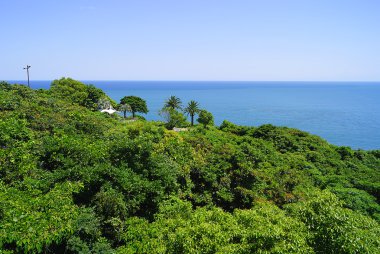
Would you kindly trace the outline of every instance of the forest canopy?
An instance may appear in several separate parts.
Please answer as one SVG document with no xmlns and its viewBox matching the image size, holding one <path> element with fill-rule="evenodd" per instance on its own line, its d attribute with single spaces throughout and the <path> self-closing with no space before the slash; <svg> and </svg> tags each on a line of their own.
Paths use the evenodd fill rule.
<svg viewBox="0 0 380 254">
<path fill-rule="evenodd" d="M 105 99 L 116 105 L 101 89 L 68 78 L 53 81 L 50 89 L 34 90 L 22 85 L 11 85 L 5 82 L 0 82 L 0 253 L 380 253 L 380 151 L 367 151 L 335 146 L 316 136 L 296 129 L 266 125 L 255 127 L 239 126 L 227 121 L 214 127 L 212 114 L 204 110 L 199 113 L 200 123 L 182 132 L 171 131 L 164 123 L 144 120 L 128 121 L 116 114 L 110 115 L 99 112 L 98 102 Z M 135 112 L 148 112 L 145 103 L 139 101 L 140 109 Z"/>
</svg>

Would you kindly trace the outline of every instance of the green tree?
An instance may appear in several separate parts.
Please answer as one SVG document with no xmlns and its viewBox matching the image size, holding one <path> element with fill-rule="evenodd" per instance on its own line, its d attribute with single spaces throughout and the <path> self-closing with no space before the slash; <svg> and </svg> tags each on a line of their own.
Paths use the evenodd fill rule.
<svg viewBox="0 0 380 254">
<path fill-rule="evenodd" d="M 194 118 L 195 114 L 199 112 L 200 108 L 199 110 L 199 103 L 195 101 L 191 100 L 188 104 L 186 108 L 184 110 L 185 113 L 189 115 L 190 115 L 191 119 L 191 126 L 193 126 L 194 122 Z"/>
<path fill-rule="evenodd" d="M 53 95 L 59 98 L 64 99 L 73 103 L 79 104 L 81 105 L 85 104 L 85 101 L 88 96 L 88 93 L 87 88 L 85 84 L 79 81 L 69 78 L 62 78 L 58 80 L 54 80 L 51 85 L 50 90 Z"/>
<path fill-rule="evenodd" d="M 199 113 L 199 118 L 197 120 L 199 123 L 204 125 L 205 128 L 208 125 L 213 125 L 214 123 L 213 115 L 209 112 L 205 110 L 200 110 Z"/>
<path fill-rule="evenodd" d="M 124 118 L 126 118 L 126 112 L 132 112 L 132 109 L 130 105 L 128 104 L 119 104 L 118 106 L 118 110 L 122 111 L 123 113 Z"/>
<path fill-rule="evenodd" d="M 0 182 L 0 243 L 0 253 L 7 245 L 12 247 L 16 253 L 47 253 L 49 246 L 59 242 L 71 235 L 79 211 L 77 206 L 73 204 L 72 194 L 76 192 L 81 188 L 79 184 L 73 183 L 67 182 L 55 185 L 49 192 L 45 193 L 27 184 L 25 187 L 27 189 L 22 191 L 13 187 L 8 187 Z"/>
<path fill-rule="evenodd" d="M 11 90 L 11 85 L 8 83 L 4 81 L 0 81 L 0 90 L 5 90 L 7 91 Z"/>
<path fill-rule="evenodd" d="M 122 237 L 127 244 L 119 249 L 119 253 L 237 253 L 314 253 L 307 243 L 308 238 L 307 229 L 303 223 L 287 216 L 284 211 L 273 205 L 265 205 L 249 210 L 235 210 L 233 214 L 226 212 L 219 208 L 212 207 L 208 208 L 198 208 L 193 211 L 191 202 L 181 200 L 177 198 L 172 198 L 160 203 L 159 212 L 155 216 L 153 224 L 135 217 L 126 220 L 125 227 Z"/>
<path fill-rule="evenodd" d="M 135 117 L 135 113 L 137 112 L 144 113 L 148 113 L 148 109 L 147 106 L 146 101 L 139 97 L 135 96 L 126 96 L 121 99 L 120 104 L 126 104 L 130 105 L 133 118 Z"/>
<path fill-rule="evenodd" d="M 104 92 L 101 89 L 97 88 L 93 85 L 89 85 L 87 86 L 86 87 L 87 93 L 87 97 L 82 104 L 86 107 L 90 109 L 95 110 L 99 107 L 98 106 L 97 102 L 104 96 L 105 96 Z"/>
<path fill-rule="evenodd" d="M 53 81 L 51 85 L 50 92 L 56 97 L 69 101 L 73 103 L 78 104 L 87 108 L 94 111 L 98 109 L 99 105 L 98 102 L 103 99 L 108 100 L 112 106 L 113 105 L 117 104 L 105 94 L 102 90 L 98 88 L 93 85 L 87 85 L 79 81 L 69 78 L 61 78 L 61 79 Z"/>
<path fill-rule="evenodd" d="M 115 102 L 111 99 L 100 89 L 91 84 L 86 86 L 87 93 L 87 97 L 83 103 L 83 107 L 84 106 L 92 110 L 97 110 L 99 106 L 98 102 L 101 100 L 108 100 L 112 106 L 112 104 L 115 104 Z"/>
<path fill-rule="evenodd" d="M 175 127 L 184 127 L 188 126 L 188 124 L 186 120 L 186 117 L 180 112 L 174 109 L 170 108 L 164 108 L 159 112 L 160 116 L 164 118 L 166 123 L 165 125 L 167 129 L 172 129 Z"/>
<path fill-rule="evenodd" d="M 179 98 L 175 96 L 170 96 L 170 97 L 166 102 L 165 101 L 164 108 L 170 108 L 175 110 L 177 109 L 181 109 L 182 105 L 182 103 L 180 99 L 181 98 Z"/>
<path fill-rule="evenodd" d="M 290 215 L 297 218 L 305 224 L 312 236 L 311 244 L 316 253 L 378 253 L 380 246 L 380 225 L 374 220 L 361 214 L 349 209 L 343 208 L 343 203 L 334 195 L 328 191 L 324 190 L 319 192 L 311 193 L 312 197 L 309 200 L 288 205 L 287 209 Z"/>
</svg>

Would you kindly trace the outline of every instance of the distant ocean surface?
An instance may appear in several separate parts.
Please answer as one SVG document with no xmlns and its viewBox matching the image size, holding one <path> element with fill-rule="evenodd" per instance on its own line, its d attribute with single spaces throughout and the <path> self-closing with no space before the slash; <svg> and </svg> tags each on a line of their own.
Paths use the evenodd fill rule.
<svg viewBox="0 0 380 254">
<path fill-rule="evenodd" d="M 145 117 L 149 120 L 162 120 L 158 114 L 166 99 L 172 95 L 179 97 L 185 105 L 190 100 L 198 101 L 201 107 L 213 113 L 217 125 L 221 124 L 224 119 L 240 125 L 257 126 L 268 123 L 278 126 L 293 127 L 320 136 L 333 144 L 343 146 L 349 146 L 355 149 L 380 149 L 380 82 L 212 82 L 200 81 L 194 82 L 172 81 L 93 81 L 83 80 L 87 84 L 92 84 L 104 90 L 110 97 L 119 102 L 120 98 L 129 95 L 139 96 L 147 101 L 149 112 Z M 49 88 L 51 81 L 31 81 L 32 88 Z M 25 81 L 8 81 L 14 83 L 25 83 Z"/>
</svg>

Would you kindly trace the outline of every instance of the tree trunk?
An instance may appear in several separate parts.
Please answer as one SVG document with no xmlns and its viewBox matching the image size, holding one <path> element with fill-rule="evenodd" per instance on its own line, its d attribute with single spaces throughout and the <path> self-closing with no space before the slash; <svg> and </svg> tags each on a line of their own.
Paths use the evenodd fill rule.
<svg viewBox="0 0 380 254">
<path fill-rule="evenodd" d="M 133 118 L 135 118 L 135 113 L 136 112 L 132 111 Z"/>
<path fill-rule="evenodd" d="M 193 126 L 194 114 L 191 114 L 191 126 Z"/>
<path fill-rule="evenodd" d="M 123 111 L 124 117 L 125 119 L 126 117 L 126 111 Z"/>
</svg>

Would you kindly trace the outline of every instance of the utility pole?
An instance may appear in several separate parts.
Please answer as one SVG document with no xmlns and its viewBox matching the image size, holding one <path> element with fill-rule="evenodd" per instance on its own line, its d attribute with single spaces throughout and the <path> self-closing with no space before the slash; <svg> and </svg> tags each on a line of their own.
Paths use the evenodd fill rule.
<svg viewBox="0 0 380 254">
<path fill-rule="evenodd" d="M 29 68 L 32 66 L 27 65 L 27 66 L 22 69 L 26 69 L 27 71 L 28 85 L 29 89 L 30 88 L 29 79 Z"/>
</svg>

